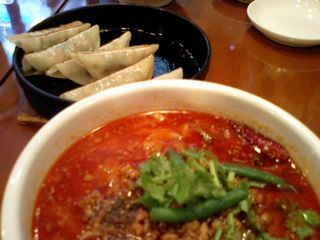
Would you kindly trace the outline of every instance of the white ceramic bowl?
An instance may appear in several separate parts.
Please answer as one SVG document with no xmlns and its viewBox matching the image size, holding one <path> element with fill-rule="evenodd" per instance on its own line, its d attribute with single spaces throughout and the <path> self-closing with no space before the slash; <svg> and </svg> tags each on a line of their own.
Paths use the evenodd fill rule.
<svg viewBox="0 0 320 240">
<path fill-rule="evenodd" d="M 200 111 L 228 117 L 235 119 L 258 129 L 265 134 L 284 144 L 298 164 L 303 167 L 304 171 L 320 198 L 320 189 L 318 188 L 320 167 L 320 141 L 315 135 L 296 119 L 284 111 L 272 104 L 251 94 L 226 86 L 206 82 L 191 80 L 167 80 L 165 81 L 149 81 L 125 85 L 111 89 L 80 101 L 72 105 L 58 114 L 39 130 L 23 151 L 16 163 L 9 179 L 4 197 L 2 209 L 2 240 L 26 240 L 31 238 L 31 219 L 35 199 L 40 183 L 50 167 L 61 153 L 76 140 L 81 136 L 109 121 L 130 114 L 145 111 L 167 109 L 178 109 Z"/>
<path fill-rule="evenodd" d="M 248 5 L 247 12 L 249 18 L 255 27 L 263 33 L 267 37 L 275 41 L 286 45 L 298 47 L 307 47 L 320 44 L 320 0 L 256 0 Z"/>
</svg>

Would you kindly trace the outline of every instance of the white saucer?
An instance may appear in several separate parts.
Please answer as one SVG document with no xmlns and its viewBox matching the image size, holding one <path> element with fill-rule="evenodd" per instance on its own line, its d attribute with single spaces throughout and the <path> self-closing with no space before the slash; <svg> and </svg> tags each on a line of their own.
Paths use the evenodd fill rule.
<svg viewBox="0 0 320 240">
<path fill-rule="evenodd" d="M 272 40 L 286 45 L 298 47 L 307 47 L 320 44 L 320 0 L 255 0 L 248 5 L 247 12 L 249 18 L 255 27 Z"/>
</svg>

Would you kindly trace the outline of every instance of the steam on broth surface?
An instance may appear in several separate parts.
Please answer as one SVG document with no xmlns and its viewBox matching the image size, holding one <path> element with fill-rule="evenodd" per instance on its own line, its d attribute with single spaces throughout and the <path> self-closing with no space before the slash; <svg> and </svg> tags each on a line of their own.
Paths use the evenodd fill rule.
<svg viewBox="0 0 320 240">
<path fill-rule="evenodd" d="M 204 239 L 320 239 L 319 201 L 307 180 L 301 173 L 283 146 L 245 126 L 232 120 L 203 113 L 183 111 L 159 111 L 131 115 L 106 124 L 81 138 L 61 155 L 47 175 L 40 189 L 35 206 L 33 220 L 33 239 Z"/>
</svg>

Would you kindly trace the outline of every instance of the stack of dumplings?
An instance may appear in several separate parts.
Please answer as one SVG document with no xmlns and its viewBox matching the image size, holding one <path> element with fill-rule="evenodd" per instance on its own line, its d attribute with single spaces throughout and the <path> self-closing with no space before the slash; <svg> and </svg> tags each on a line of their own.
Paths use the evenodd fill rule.
<svg viewBox="0 0 320 240">
<path fill-rule="evenodd" d="M 101 46 L 100 41 L 100 30 L 98 25 L 91 26 L 91 24 L 79 21 L 75 21 L 58 27 L 10 36 L 6 38 L 24 50 L 25 54 L 22 60 L 22 72 L 27 76 L 38 74 L 44 74 L 51 77 L 68 79 L 83 86 L 63 93 L 59 96 L 69 100 L 76 101 L 109 88 L 127 83 L 148 80 L 153 78 L 154 54 L 159 49 L 159 44 L 145 44 L 134 46 L 130 46 L 131 36 L 131 32 L 125 32 L 117 38 Z M 183 78 L 183 72 L 181 67 L 169 73 L 165 74 L 153 79 L 170 79 L 174 78 L 178 79 Z"/>
</svg>

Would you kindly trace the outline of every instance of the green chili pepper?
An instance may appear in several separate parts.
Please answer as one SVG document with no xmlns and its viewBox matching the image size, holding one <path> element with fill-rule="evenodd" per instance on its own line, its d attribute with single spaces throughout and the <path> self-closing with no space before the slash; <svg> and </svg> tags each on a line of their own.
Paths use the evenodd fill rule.
<svg viewBox="0 0 320 240">
<path fill-rule="evenodd" d="M 235 172 L 237 176 L 245 177 L 259 181 L 272 184 L 277 186 L 281 188 L 289 188 L 290 186 L 285 180 L 273 174 L 263 171 L 249 167 L 245 166 L 228 163 L 224 163 L 220 165 L 224 170 L 229 171 Z"/>
<path fill-rule="evenodd" d="M 212 214 L 219 213 L 226 209 L 234 206 L 244 199 L 248 196 L 248 192 L 242 189 L 236 189 L 229 192 L 221 198 L 215 199 L 209 199 L 197 204 L 197 205 L 192 207 L 174 208 L 156 207 L 151 209 L 150 214 L 151 219 L 155 221 L 176 223 L 180 222 L 189 221 L 206 218 L 211 216 Z"/>
</svg>

